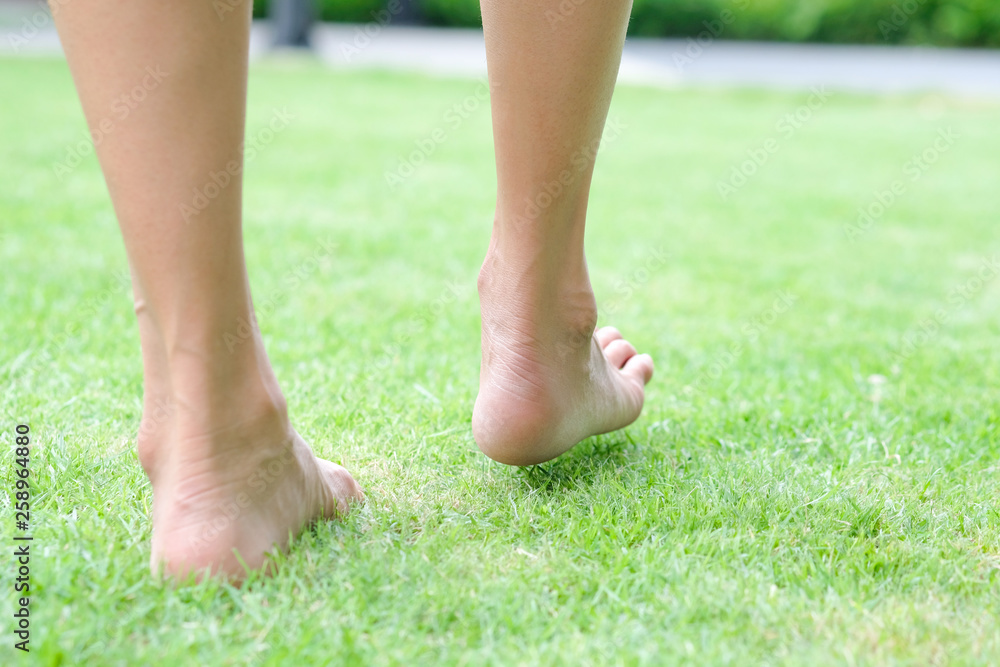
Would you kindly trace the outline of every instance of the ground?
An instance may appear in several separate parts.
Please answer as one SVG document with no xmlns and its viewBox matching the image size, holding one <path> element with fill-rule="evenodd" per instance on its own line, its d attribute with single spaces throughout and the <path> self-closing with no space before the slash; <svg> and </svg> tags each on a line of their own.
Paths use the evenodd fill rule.
<svg viewBox="0 0 1000 667">
<path fill-rule="evenodd" d="M 295 542 L 276 577 L 238 589 L 211 582 L 174 591 L 148 575 L 150 490 L 134 454 L 142 374 L 121 245 L 96 160 L 86 150 L 84 123 L 64 64 L 56 60 L 6 61 L 0 75 L 3 115 L 0 203 L 0 363 L 4 526 L 13 526 L 13 425 L 28 422 L 33 435 L 31 656 L 44 664 L 210 664 L 567 664 L 979 664 L 1000 659 L 1000 441 L 1000 345 L 996 175 L 1000 104 L 925 95 L 893 97 L 621 88 L 617 93 L 593 191 L 587 246 L 603 324 L 612 323 L 658 363 L 643 417 L 626 431 L 594 438 L 550 464 L 518 470 L 487 461 L 471 439 L 470 416 L 477 385 L 479 341 L 475 277 L 489 234 L 495 183 L 488 111 L 476 83 L 370 73 L 336 73 L 297 62 L 258 64 L 251 73 L 245 234 L 260 323 L 297 427 L 321 455 L 352 469 L 369 501 L 345 522 L 322 524 Z M 14 605 L 11 559 L 0 575 L 5 618 Z M 143 110 L 140 102 L 125 115 L 110 109 L 111 129 Z"/>
</svg>

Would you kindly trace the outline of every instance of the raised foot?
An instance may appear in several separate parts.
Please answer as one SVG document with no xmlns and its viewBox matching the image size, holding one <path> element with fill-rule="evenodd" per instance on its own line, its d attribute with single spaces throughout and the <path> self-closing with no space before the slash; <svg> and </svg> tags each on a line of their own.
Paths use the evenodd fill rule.
<svg viewBox="0 0 1000 667">
<path fill-rule="evenodd" d="M 235 427 L 211 431 L 211 435 L 195 435 L 175 425 L 170 443 L 164 448 L 146 446 L 141 460 L 154 488 L 151 568 L 154 573 L 183 579 L 189 576 L 219 575 L 233 581 L 242 581 L 251 569 L 270 571 L 274 566 L 267 553 L 285 547 L 291 538 L 314 520 L 346 516 L 352 502 L 361 502 L 365 496 L 349 473 L 341 466 L 316 458 L 306 443 L 290 426 L 280 411 L 242 422 Z"/>
<path fill-rule="evenodd" d="M 474 409 L 472 425 L 476 442 L 486 455 L 500 462 L 512 465 L 532 465 L 555 458 L 589 436 L 614 431 L 637 420 L 643 406 L 645 386 L 653 376 L 653 360 L 648 354 L 641 354 L 611 326 L 593 332 L 593 325 L 574 336 L 570 327 L 564 334 L 540 335 L 538 330 L 518 334 L 514 317 L 499 326 L 503 333 L 497 334 L 498 321 L 487 315 L 487 305 L 484 299 L 483 359 L 479 394 Z"/>
</svg>

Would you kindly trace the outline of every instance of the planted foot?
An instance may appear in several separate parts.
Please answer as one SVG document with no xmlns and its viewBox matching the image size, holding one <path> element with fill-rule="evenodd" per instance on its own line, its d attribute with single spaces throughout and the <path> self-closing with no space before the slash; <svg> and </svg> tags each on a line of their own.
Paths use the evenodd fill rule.
<svg viewBox="0 0 1000 667">
<path fill-rule="evenodd" d="M 308 445 L 290 426 L 283 407 L 264 400 L 264 408 L 248 412 L 227 424 L 210 424 L 204 419 L 191 419 L 190 411 L 180 407 L 162 431 L 145 433 L 139 456 L 153 487 L 153 530 L 151 564 L 154 574 L 161 573 L 183 579 L 192 573 L 198 577 L 211 573 L 237 581 L 244 579 L 249 570 L 271 570 L 270 552 L 285 547 L 291 538 L 315 520 L 344 517 L 353 503 L 364 500 L 359 486 L 343 467 L 315 457 Z"/>
</svg>

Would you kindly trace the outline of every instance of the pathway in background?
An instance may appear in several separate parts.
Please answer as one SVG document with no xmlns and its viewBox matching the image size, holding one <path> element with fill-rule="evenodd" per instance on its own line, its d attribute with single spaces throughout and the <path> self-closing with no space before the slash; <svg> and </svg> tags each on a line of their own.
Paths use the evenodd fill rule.
<svg viewBox="0 0 1000 667">
<path fill-rule="evenodd" d="M 700 40 L 628 39 L 619 81 L 661 86 L 698 85 L 804 90 L 819 85 L 835 90 L 881 92 L 937 91 L 968 96 L 1000 98 L 1000 51 L 898 47 L 735 42 L 713 39 L 706 32 Z M 363 67 L 413 71 L 436 75 L 485 77 L 486 69 L 483 35 L 479 30 L 383 25 L 377 22 L 366 24 L 319 24 L 312 39 L 320 58 L 334 67 Z M 52 23 L 42 2 L 0 2 L 0 55 L 42 55 L 62 52 Z M 251 50 L 256 58 L 268 54 L 269 32 L 266 22 L 254 23 Z"/>
<path fill-rule="evenodd" d="M 931 90 L 967 95 L 1000 97 L 1000 51 L 933 48 L 765 43 L 706 40 L 644 39 L 632 38 L 627 41 L 619 79 L 624 82 L 671 86 L 684 84 L 799 89 L 823 85 L 831 89 L 876 92 L 897 92 Z M 482 31 L 395 26 L 324 24 L 316 30 L 314 42 L 321 57 L 335 67 L 360 66 L 413 70 L 437 74 L 485 76 L 485 54 Z"/>
</svg>

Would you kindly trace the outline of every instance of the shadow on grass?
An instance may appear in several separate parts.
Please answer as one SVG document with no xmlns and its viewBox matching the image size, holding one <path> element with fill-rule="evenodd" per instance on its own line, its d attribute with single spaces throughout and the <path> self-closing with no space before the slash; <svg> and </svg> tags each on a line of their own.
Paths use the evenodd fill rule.
<svg viewBox="0 0 1000 667">
<path fill-rule="evenodd" d="M 638 444 L 625 430 L 615 433 L 591 437 L 577 445 L 573 449 L 552 461 L 537 465 L 517 469 L 515 474 L 534 491 L 542 493 L 550 493 L 591 486 L 605 474 L 611 471 L 618 471 L 634 462 L 634 455 Z"/>
</svg>

